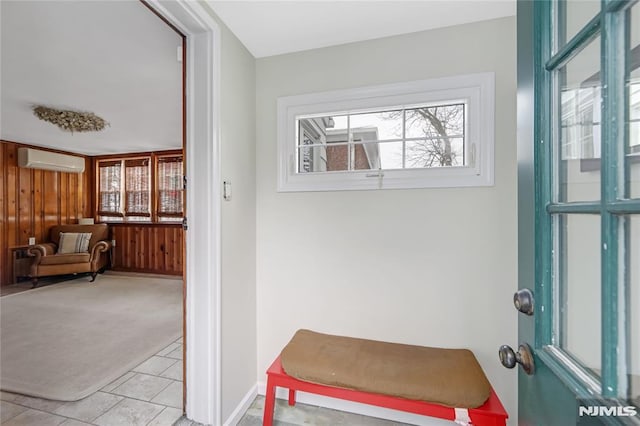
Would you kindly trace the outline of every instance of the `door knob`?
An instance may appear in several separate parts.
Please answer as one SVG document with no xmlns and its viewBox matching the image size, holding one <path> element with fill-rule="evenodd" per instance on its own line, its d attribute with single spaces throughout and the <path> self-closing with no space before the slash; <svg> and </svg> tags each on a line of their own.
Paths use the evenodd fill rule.
<svg viewBox="0 0 640 426">
<path fill-rule="evenodd" d="M 534 314 L 534 299 L 532 291 L 530 289 L 524 288 L 514 293 L 513 300 L 514 305 L 517 310 L 525 314 L 530 316 Z"/>
<path fill-rule="evenodd" d="M 499 358 L 503 366 L 510 369 L 515 367 L 516 364 L 520 364 L 527 375 L 533 375 L 535 370 L 533 354 L 529 345 L 524 343 L 519 346 L 517 354 L 509 345 L 502 345 L 499 350 Z"/>
</svg>

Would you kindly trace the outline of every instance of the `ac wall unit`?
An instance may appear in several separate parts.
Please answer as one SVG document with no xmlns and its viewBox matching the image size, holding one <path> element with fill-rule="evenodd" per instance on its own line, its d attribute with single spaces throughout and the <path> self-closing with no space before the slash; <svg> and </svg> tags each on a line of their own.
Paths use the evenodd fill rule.
<svg viewBox="0 0 640 426">
<path fill-rule="evenodd" d="M 29 148 L 22 147 L 18 149 L 18 163 L 19 167 L 74 173 L 80 173 L 84 172 L 85 164 L 84 158 L 70 155 L 57 153 Z"/>
</svg>

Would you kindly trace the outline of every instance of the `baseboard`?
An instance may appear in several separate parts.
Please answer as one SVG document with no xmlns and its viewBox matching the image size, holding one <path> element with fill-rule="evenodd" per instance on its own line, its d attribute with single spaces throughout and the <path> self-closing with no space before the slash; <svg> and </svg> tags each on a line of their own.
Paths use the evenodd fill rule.
<svg viewBox="0 0 640 426">
<path fill-rule="evenodd" d="M 236 408 L 229 417 L 223 424 L 225 426 L 235 426 L 241 419 L 254 400 L 258 393 L 258 384 L 255 384 L 248 392 L 244 397 Z"/>
<path fill-rule="evenodd" d="M 456 424 L 452 421 L 428 417 L 420 415 L 349 401 L 298 391 L 296 394 L 296 402 L 357 414 L 403 423 L 421 426 L 451 426 Z M 288 390 L 283 388 L 277 388 L 276 393 L 276 398 L 288 400 Z M 266 383 L 260 381 L 257 385 L 257 393 L 261 395 L 266 395 Z"/>
</svg>

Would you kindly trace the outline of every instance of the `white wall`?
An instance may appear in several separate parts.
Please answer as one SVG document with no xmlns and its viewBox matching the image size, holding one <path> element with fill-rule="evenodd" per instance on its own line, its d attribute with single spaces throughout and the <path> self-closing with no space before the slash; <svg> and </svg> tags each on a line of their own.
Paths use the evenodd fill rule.
<svg viewBox="0 0 640 426">
<path fill-rule="evenodd" d="M 501 344 L 517 345 L 517 314 L 510 301 L 517 286 L 516 177 L 516 42 L 515 17 L 507 18 L 267 58 L 258 59 L 256 71 L 257 185 L 257 348 L 258 381 L 265 382 L 265 370 L 298 328 L 308 328 L 323 332 L 421 345 L 445 347 L 466 347 L 473 350 L 508 411 L 513 425 L 517 420 L 517 374 L 500 366 L 496 351 Z M 488 71 L 496 72 L 496 186 L 480 188 L 284 193 L 276 193 L 276 99 L 280 96 L 363 86 Z"/>
<path fill-rule="evenodd" d="M 256 290 L 255 286 L 256 232 L 256 194 L 255 151 L 255 60 L 233 34 L 224 28 L 222 34 L 222 65 L 221 158 L 222 179 L 231 183 L 232 197 L 230 201 L 222 201 L 222 328 L 221 344 L 222 354 L 222 420 L 227 419 L 232 412 L 255 383 L 256 347 Z"/>
<path fill-rule="evenodd" d="M 221 174 L 223 181 L 232 182 L 232 201 L 222 201 L 221 230 L 222 234 L 221 303 L 221 326 L 222 422 L 227 421 L 249 391 L 254 388 L 256 381 L 256 301 L 255 296 L 256 208 L 255 141 L 255 59 L 213 12 L 208 9 L 220 25 L 222 46 L 221 59 L 221 117 L 220 130 L 221 152 Z"/>
</svg>

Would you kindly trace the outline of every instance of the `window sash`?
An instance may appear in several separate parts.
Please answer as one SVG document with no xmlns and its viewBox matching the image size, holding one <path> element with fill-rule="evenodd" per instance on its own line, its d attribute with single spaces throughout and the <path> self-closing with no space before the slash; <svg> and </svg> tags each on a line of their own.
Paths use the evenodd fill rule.
<svg viewBox="0 0 640 426">
<path fill-rule="evenodd" d="M 151 217 L 151 194 L 149 157 L 140 159 L 132 159 L 124 161 L 125 167 L 125 180 L 124 184 L 125 198 L 125 207 L 124 216 L 138 216 Z"/>
<path fill-rule="evenodd" d="M 181 217 L 183 214 L 183 193 L 184 189 L 183 170 L 183 161 L 182 156 L 174 156 L 170 157 L 162 157 L 158 158 L 156 180 L 157 178 L 157 215 L 165 217 Z"/>
<path fill-rule="evenodd" d="M 99 187 L 98 196 L 99 203 L 98 206 L 98 214 L 105 216 L 122 216 L 121 209 L 121 203 L 122 199 L 121 192 L 121 187 L 122 165 L 120 161 L 104 161 L 99 163 L 98 170 Z"/>
</svg>

